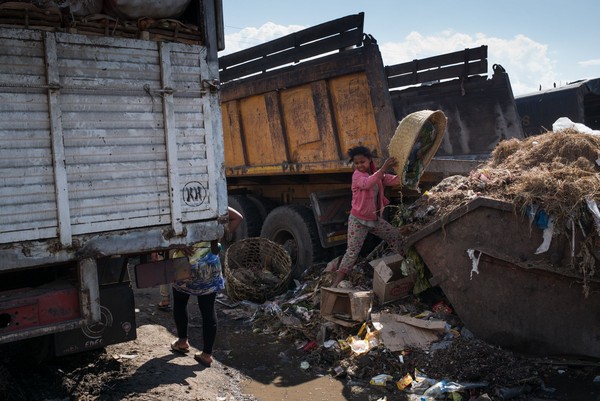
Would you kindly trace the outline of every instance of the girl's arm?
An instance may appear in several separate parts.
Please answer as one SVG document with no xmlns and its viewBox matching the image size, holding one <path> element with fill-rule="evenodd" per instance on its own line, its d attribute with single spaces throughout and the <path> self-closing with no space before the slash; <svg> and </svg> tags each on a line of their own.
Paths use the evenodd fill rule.
<svg viewBox="0 0 600 401">
<path fill-rule="evenodd" d="M 392 167 L 396 166 L 398 163 L 394 157 L 389 157 L 391 158 L 386 159 L 384 163 L 381 168 L 371 175 L 370 175 L 356 171 L 353 176 L 353 185 L 361 189 L 368 189 L 374 186 L 380 181 L 384 181 L 386 175 L 385 171 L 389 170 Z M 394 178 L 396 176 L 390 175 Z M 395 183 L 390 185 L 396 185 Z"/>
<path fill-rule="evenodd" d="M 352 186 L 358 188 L 362 190 L 369 189 L 376 185 L 380 181 L 382 180 L 383 176 L 383 170 L 380 169 L 371 175 L 357 171 L 354 172 L 352 181 L 354 182 Z"/>
<path fill-rule="evenodd" d="M 384 186 L 395 186 L 400 184 L 400 177 L 396 175 L 388 173 L 384 174 L 382 182 Z"/>
</svg>

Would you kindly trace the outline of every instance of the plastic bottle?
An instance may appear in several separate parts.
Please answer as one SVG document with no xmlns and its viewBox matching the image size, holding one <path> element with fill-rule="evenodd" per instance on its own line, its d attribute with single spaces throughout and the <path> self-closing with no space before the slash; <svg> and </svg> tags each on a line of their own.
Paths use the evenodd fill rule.
<svg viewBox="0 0 600 401">
<path fill-rule="evenodd" d="M 423 394 L 423 395 L 436 398 L 440 397 L 444 394 L 445 390 L 446 382 L 447 381 L 443 380 L 436 383 L 432 386 L 427 389 Z"/>
</svg>

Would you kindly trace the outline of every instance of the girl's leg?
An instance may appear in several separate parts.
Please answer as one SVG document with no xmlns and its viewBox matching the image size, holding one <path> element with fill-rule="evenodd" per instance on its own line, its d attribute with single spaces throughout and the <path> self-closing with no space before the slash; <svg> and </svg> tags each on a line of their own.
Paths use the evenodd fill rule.
<svg viewBox="0 0 600 401">
<path fill-rule="evenodd" d="M 203 343 L 203 353 L 205 354 L 212 355 L 213 347 L 216 337 L 217 329 L 217 318 L 215 306 L 216 293 L 198 296 L 198 304 L 202 317 Z"/>
<path fill-rule="evenodd" d="M 347 242 L 347 249 L 340 263 L 338 270 L 347 273 L 349 272 L 356 261 L 369 231 L 369 227 L 363 225 L 355 219 L 351 217 L 348 221 Z"/>
<path fill-rule="evenodd" d="M 351 216 L 348 221 L 347 244 L 347 249 L 341 261 L 335 278 L 332 284 L 332 287 L 336 287 L 350 270 L 356 261 L 365 239 L 369 231 L 369 227 L 363 225 Z"/>
<path fill-rule="evenodd" d="M 177 335 L 179 339 L 176 343 L 178 347 L 183 348 L 189 347 L 187 340 L 188 336 L 187 332 L 188 326 L 188 319 L 187 306 L 190 295 L 180 291 L 173 288 L 173 315 L 177 331 Z"/>
<path fill-rule="evenodd" d="M 373 234 L 386 241 L 391 248 L 398 254 L 403 255 L 402 242 L 402 237 L 398 228 L 395 227 L 385 220 L 379 217 L 376 227 L 371 231 Z"/>
</svg>

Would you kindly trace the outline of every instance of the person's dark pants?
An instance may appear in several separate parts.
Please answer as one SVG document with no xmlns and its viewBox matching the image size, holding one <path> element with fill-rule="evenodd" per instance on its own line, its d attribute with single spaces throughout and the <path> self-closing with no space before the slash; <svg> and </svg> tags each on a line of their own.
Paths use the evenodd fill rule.
<svg viewBox="0 0 600 401">
<path fill-rule="evenodd" d="M 216 338 L 217 328 L 217 317 L 215 307 L 216 293 L 198 296 L 198 304 L 202 318 L 203 342 L 203 353 L 212 354 L 213 346 Z M 188 338 L 187 329 L 188 331 L 188 318 L 187 307 L 190 296 L 189 294 L 179 291 L 173 288 L 173 314 L 176 326 L 178 338 Z"/>
</svg>

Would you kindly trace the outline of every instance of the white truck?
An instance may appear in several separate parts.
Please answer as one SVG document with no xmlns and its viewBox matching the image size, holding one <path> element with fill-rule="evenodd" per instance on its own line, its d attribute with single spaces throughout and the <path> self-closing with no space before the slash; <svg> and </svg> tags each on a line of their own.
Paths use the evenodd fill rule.
<svg viewBox="0 0 600 401">
<path fill-rule="evenodd" d="M 124 21 L 105 16 L 75 17 L 26 4 L 4 3 L 0 8 L 0 344 L 37 337 L 50 338 L 57 356 L 135 339 L 135 316 L 132 290 L 127 278 L 128 258 L 203 241 L 216 241 L 222 234 L 227 215 L 227 198 L 219 91 L 218 48 L 222 40 L 222 7 L 220 0 L 190 1 L 180 19 Z"/>
</svg>

